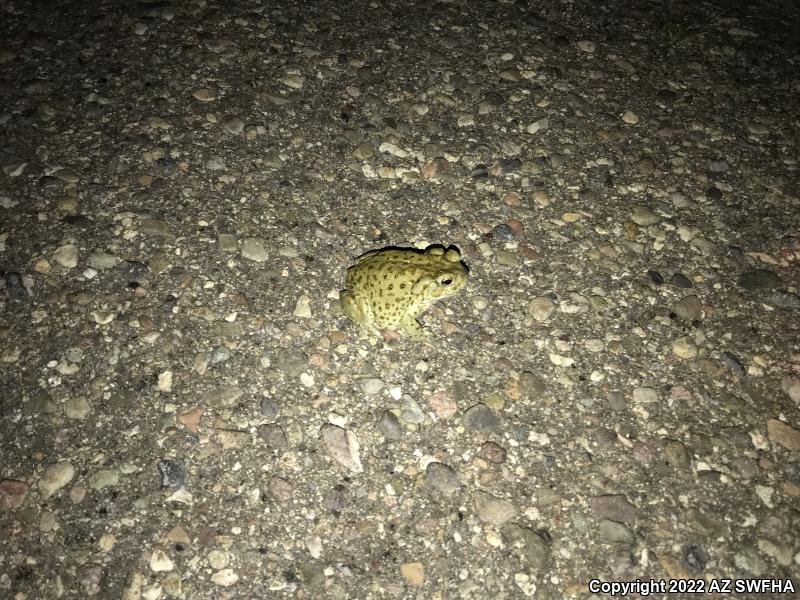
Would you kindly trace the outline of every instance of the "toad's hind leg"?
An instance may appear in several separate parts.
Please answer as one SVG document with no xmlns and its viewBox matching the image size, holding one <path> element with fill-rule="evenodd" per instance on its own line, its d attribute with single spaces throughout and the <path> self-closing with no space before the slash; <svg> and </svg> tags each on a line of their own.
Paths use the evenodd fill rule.
<svg viewBox="0 0 800 600">
<path fill-rule="evenodd" d="M 416 341 L 425 341 L 430 334 L 429 330 L 421 325 L 417 320 L 412 317 L 408 317 L 399 322 L 399 329 L 403 332 L 410 338 Z"/>
<path fill-rule="evenodd" d="M 363 304 L 358 302 L 350 292 L 344 290 L 340 292 L 339 301 L 342 312 L 359 327 L 360 337 L 369 337 L 370 334 L 375 335 L 380 335 L 380 331 L 373 322 L 373 316 L 371 310 L 365 310 Z"/>
</svg>

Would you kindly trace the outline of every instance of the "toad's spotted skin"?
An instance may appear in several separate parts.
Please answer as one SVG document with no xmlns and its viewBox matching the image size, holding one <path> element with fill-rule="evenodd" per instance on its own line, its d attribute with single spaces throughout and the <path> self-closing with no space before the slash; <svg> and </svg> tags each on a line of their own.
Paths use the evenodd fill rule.
<svg viewBox="0 0 800 600">
<path fill-rule="evenodd" d="M 430 246 L 424 251 L 402 248 L 389 248 L 367 252 L 356 259 L 355 264 L 348 269 L 346 280 L 347 289 L 340 292 L 340 302 L 343 312 L 365 331 L 378 334 L 382 328 L 399 331 L 416 340 L 423 340 L 427 332 L 416 319 L 439 299 L 453 295 L 466 284 L 469 272 L 462 262 L 459 251 L 453 247 L 446 250 L 440 246 Z"/>
</svg>

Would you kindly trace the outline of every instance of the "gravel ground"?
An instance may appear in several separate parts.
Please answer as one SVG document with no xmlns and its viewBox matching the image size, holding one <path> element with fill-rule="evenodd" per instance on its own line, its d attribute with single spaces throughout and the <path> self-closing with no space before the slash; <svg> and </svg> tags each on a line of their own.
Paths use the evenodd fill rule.
<svg viewBox="0 0 800 600">
<path fill-rule="evenodd" d="M 218 0 L 42 3 L 4 0 L 0 2 L 0 384 L 0 598 L 83 598 L 545 599 L 609 597 L 609 588 L 590 593 L 589 582 L 663 581 L 672 588 L 647 598 L 791 598 L 800 583 L 800 120 L 800 16 L 795 2 L 712 3 L 559 1 L 525 2 L 222 2 Z M 435 333 L 430 346 L 403 339 L 362 339 L 337 307 L 346 269 L 356 256 L 375 247 L 457 245 L 471 271 L 468 287 L 422 317 Z M 761 578 L 781 587 L 761 596 L 734 587 Z"/>
</svg>

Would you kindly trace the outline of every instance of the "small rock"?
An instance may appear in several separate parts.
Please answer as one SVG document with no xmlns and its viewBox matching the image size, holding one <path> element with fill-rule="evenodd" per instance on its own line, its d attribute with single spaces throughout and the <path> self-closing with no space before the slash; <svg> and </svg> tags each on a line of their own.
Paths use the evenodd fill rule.
<svg viewBox="0 0 800 600">
<path fill-rule="evenodd" d="M 311 309 L 311 300 L 309 296 L 305 294 L 301 294 L 298 298 L 295 305 L 293 313 L 295 317 L 302 318 L 311 318 L 313 315 Z"/>
<path fill-rule="evenodd" d="M 474 506 L 480 520 L 494 526 L 501 526 L 516 517 L 518 512 L 515 506 L 507 500 L 496 497 L 484 491 L 480 490 L 475 493 L 474 500 Z"/>
<path fill-rule="evenodd" d="M 228 568 L 216 572 L 209 578 L 213 583 L 222 587 L 228 587 L 234 584 L 239 580 L 239 577 L 232 569 Z"/>
<path fill-rule="evenodd" d="M 29 289 L 25 286 L 25 282 L 22 274 L 15 272 L 7 272 L 4 274 L 5 288 L 6 292 L 9 298 L 16 301 L 21 301 L 28 300 L 30 297 Z"/>
<path fill-rule="evenodd" d="M 549 298 L 545 296 L 540 296 L 530 301 L 527 306 L 527 311 L 536 321 L 543 322 L 550 318 L 556 307 L 555 303 Z"/>
<path fill-rule="evenodd" d="M 748 548 L 734 555 L 734 564 L 741 569 L 757 577 L 764 575 L 767 571 L 768 567 L 767 563 L 759 556 L 755 548 Z"/>
<path fill-rule="evenodd" d="M 425 581 L 425 570 L 423 564 L 419 562 L 414 562 L 410 563 L 402 563 L 400 566 L 400 571 L 402 576 L 409 585 L 416 587 L 421 587 Z"/>
<path fill-rule="evenodd" d="M 639 122 L 639 118 L 636 114 L 631 111 L 625 111 L 621 117 L 624 122 L 630 124 L 636 124 Z"/>
<path fill-rule="evenodd" d="M 47 499 L 69 483 L 75 475 L 74 467 L 68 461 L 61 461 L 50 466 L 45 470 L 40 480 L 38 485 L 40 493 L 43 499 Z"/>
<path fill-rule="evenodd" d="M 689 456 L 684 444 L 680 441 L 672 440 L 665 444 L 664 451 L 667 463 L 675 468 L 679 468 L 686 469 L 689 465 Z"/>
<path fill-rule="evenodd" d="M 542 573 L 546 571 L 551 559 L 551 551 L 547 542 L 540 534 L 533 530 L 515 523 L 509 523 L 502 528 L 502 535 L 510 547 L 516 553 L 526 562 L 530 569 L 536 573 Z"/>
<path fill-rule="evenodd" d="M 65 413 L 68 418 L 75 419 L 83 419 L 89 414 L 91 409 L 87 399 L 84 397 L 80 396 L 78 397 L 69 398 L 65 403 Z"/>
<path fill-rule="evenodd" d="M 630 529 L 625 525 L 616 521 L 607 519 L 601 519 L 598 528 L 598 533 L 600 541 L 607 544 L 617 544 L 632 545 L 634 542 L 634 536 Z"/>
<path fill-rule="evenodd" d="M 233 135 L 237 135 L 241 133 L 244 129 L 245 123 L 239 118 L 235 116 L 229 116 L 222 119 L 222 124 L 225 131 Z"/>
<path fill-rule="evenodd" d="M 498 417 L 483 403 L 479 403 L 466 410 L 463 416 L 463 423 L 466 428 L 481 433 L 490 433 L 497 430 L 500 424 Z"/>
<path fill-rule="evenodd" d="M 102 252 L 97 252 L 90 255 L 87 262 L 93 269 L 102 270 L 115 267 L 118 259 L 113 255 Z"/>
<path fill-rule="evenodd" d="M 259 437 L 271 448 L 276 449 L 280 449 L 288 447 L 289 443 L 288 437 L 281 426 L 275 423 L 259 426 L 258 433 Z"/>
<path fill-rule="evenodd" d="M 241 251 L 242 256 L 256 262 L 261 263 L 267 260 L 268 254 L 264 242 L 259 238 L 249 237 L 242 240 Z"/>
<path fill-rule="evenodd" d="M 367 377 L 359 380 L 359 384 L 364 394 L 371 396 L 377 394 L 385 387 L 385 383 L 382 379 L 375 377 Z"/>
<path fill-rule="evenodd" d="M 290 483 L 281 477 L 273 476 L 270 479 L 267 485 L 269 491 L 277 500 L 284 502 L 291 500 L 293 493 L 293 489 Z"/>
<path fill-rule="evenodd" d="M 387 440 L 397 440 L 401 438 L 402 434 L 402 429 L 399 421 L 395 415 L 389 410 L 385 410 L 382 414 L 381 419 L 378 425 L 378 429 Z"/>
<path fill-rule="evenodd" d="M 152 218 L 142 218 L 140 226 L 142 234 L 164 238 L 173 238 L 174 234 L 168 223 L 164 220 Z"/>
<path fill-rule="evenodd" d="M 213 91 L 208 88 L 200 88 L 192 92 L 192 96 L 196 99 L 202 102 L 210 102 L 216 99 L 216 95 Z"/>
<path fill-rule="evenodd" d="M 209 564 L 213 569 L 218 570 L 226 568 L 230 563 L 232 558 L 231 553 L 224 550 L 214 549 L 208 553 L 207 557 Z"/>
<path fill-rule="evenodd" d="M 100 469 L 91 476 L 89 484 L 92 489 L 99 490 L 117 485 L 119 481 L 119 472 L 115 469 Z"/>
<path fill-rule="evenodd" d="M 438 462 L 430 462 L 426 469 L 426 478 L 431 486 L 446 496 L 449 496 L 458 491 L 461 485 L 458 475 L 454 469 L 448 465 Z"/>
<path fill-rule="evenodd" d="M 354 433 L 332 424 L 326 424 L 321 427 L 322 441 L 329 455 L 337 462 L 344 467 L 355 473 L 363 472 L 363 467 L 360 460 L 358 440 Z"/>
<path fill-rule="evenodd" d="M 688 336 L 684 336 L 675 340 L 672 345 L 672 351 L 675 356 L 681 359 L 690 359 L 696 357 L 698 353 L 698 349 L 691 338 Z"/>
<path fill-rule="evenodd" d="M 634 521 L 637 515 L 637 508 L 632 504 L 622 495 L 602 495 L 591 498 L 590 503 L 592 512 L 596 517 L 609 519 L 615 521 L 626 523 Z"/>
<path fill-rule="evenodd" d="M 187 473 L 184 462 L 176 459 L 161 459 L 157 465 L 162 477 L 161 482 L 161 487 L 175 490 L 184 488 L 186 483 Z"/>
<path fill-rule="evenodd" d="M 683 289 L 689 289 L 693 287 L 693 282 L 688 278 L 684 275 L 680 273 L 674 273 L 670 280 L 671 284 L 678 288 Z"/>
<path fill-rule="evenodd" d="M 23 505 L 29 491 L 29 485 L 23 482 L 9 479 L 0 480 L 0 505 L 5 509 L 15 510 L 19 508 Z"/>
<path fill-rule="evenodd" d="M 787 376 L 782 378 L 781 383 L 781 388 L 785 394 L 787 394 L 795 403 L 800 404 L 800 377 L 794 376 Z"/>
<path fill-rule="evenodd" d="M 792 451 L 800 451 L 800 432 L 782 421 L 777 419 L 769 419 L 767 422 L 767 428 L 768 436 L 770 440 L 779 444 Z"/>
<path fill-rule="evenodd" d="M 640 205 L 634 208 L 631 214 L 631 220 L 638 225 L 643 226 L 647 226 L 655 224 L 659 222 L 660 218 L 653 210 L 646 206 Z"/>
<path fill-rule="evenodd" d="M 633 401 L 638 404 L 647 403 L 653 403 L 658 402 L 659 397 L 657 392 L 655 389 L 647 387 L 636 387 L 633 392 Z"/>
<path fill-rule="evenodd" d="M 782 283 L 780 277 L 772 271 L 765 269 L 754 269 L 756 270 L 747 271 L 741 274 L 738 283 L 742 288 L 753 291 L 758 290 L 765 290 L 779 287 Z"/>
<path fill-rule="evenodd" d="M 484 443 L 479 451 L 479 455 L 490 463 L 501 464 L 505 462 L 507 454 L 505 448 L 494 442 L 489 441 Z"/>
<path fill-rule="evenodd" d="M 115 319 L 116 315 L 115 313 L 110 311 L 104 310 L 96 310 L 91 313 L 94 320 L 97 324 L 104 325 L 109 323 Z"/>
<path fill-rule="evenodd" d="M 163 572 L 172 571 L 174 568 L 174 563 L 164 551 L 156 548 L 151 555 L 149 562 L 150 569 L 155 572 Z"/>
<path fill-rule="evenodd" d="M 55 261 L 66 268 L 75 268 L 78 263 L 78 248 L 73 244 L 65 244 L 56 249 L 52 256 Z"/>
<path fill-rule="evenodd" d="M 690 322 L 702 318 L 703 314 L 703 306 L 701 301 L 695 294 L 684 298 L 675 304 L 674 309 L 673 309 L 677 317 Z"/>
</svg>

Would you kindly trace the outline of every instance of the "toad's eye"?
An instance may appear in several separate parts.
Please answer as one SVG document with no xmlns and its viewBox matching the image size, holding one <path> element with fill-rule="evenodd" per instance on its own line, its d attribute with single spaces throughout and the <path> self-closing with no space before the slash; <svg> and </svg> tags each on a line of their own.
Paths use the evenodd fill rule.
<svg viewBox="0 0 800 600">
<path fill-rule="evenodd" d="M 449 286 L 453 283 L 453 279 L 449 278 L 445 278 L 440 281 L 441 285 L 445 286 Z"/>
</svg>

